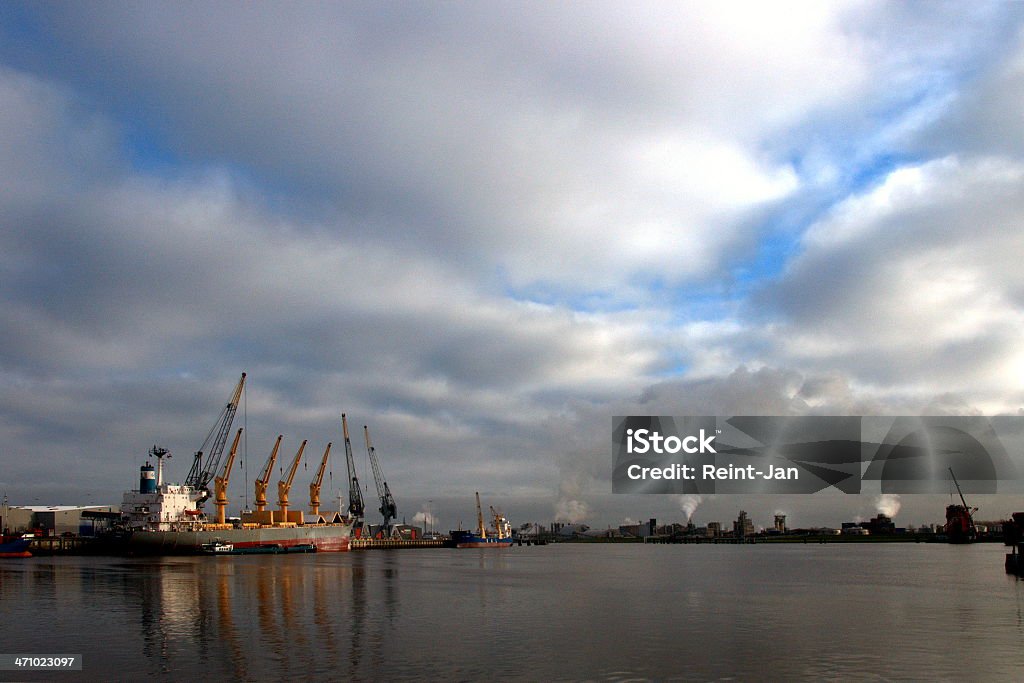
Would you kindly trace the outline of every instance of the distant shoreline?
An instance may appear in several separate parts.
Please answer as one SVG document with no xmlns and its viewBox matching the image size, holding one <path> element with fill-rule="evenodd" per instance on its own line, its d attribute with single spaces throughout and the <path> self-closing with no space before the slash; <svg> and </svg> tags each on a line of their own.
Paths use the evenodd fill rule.
<svg viewBox="0 0 1024 683">
<path fill-rule="evenodd" d="M 674 545 L 734 545 L 794 543 L 798 544 L 817 543 L 928 543 L 949 544 L 945 537 L 934 534 L 854 535 L 815 535 L 807 536 L 791 535 L 752 537 L 742 539 L 732 538 L 686 538 L 678 539 L 650 537 L 645 538 L 577 538 L 555 539 L 554 543 L 616 543 Z M 978 539 L 975 543 L 1004 543 L 1001 537 Z"/>
</svg>

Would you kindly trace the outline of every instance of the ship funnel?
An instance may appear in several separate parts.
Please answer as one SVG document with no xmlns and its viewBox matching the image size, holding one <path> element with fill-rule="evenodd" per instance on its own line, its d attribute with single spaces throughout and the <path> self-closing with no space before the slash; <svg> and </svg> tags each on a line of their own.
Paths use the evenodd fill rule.
<svg viewBox="0 0 1024 683">
<path fill-rule="evenodd" d="M 145 494 L 155 493 L 157 490 L 155 467 L 148 462 L 140 468 L 140 477 L 139 492 Z"/>
</svg>

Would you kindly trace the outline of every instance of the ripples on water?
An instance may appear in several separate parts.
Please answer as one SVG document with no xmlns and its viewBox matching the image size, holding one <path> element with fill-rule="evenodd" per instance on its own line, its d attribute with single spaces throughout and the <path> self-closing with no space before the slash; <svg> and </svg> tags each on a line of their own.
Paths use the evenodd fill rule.
<svg viewBox="0 0 1024 683">
<path fill-rule="evenodd" d="M 233 680 L 808 680 L 1020 680 L 1024 665 L 1024 584 L 1004 574 L 1002 545 L 875 544 L 692 546 L 559 544 L 539 548 L 378 551 L 335 554 L 137 559 L 63 557 L 3 561 L 0 565 L 0 653 L 84 653 L 85 671 L 16 675 L 19 680 L 188 680 L 224 677 Z M 0 680 L 12 680 L 12 672 L 0 672 Z"/>
</svg>

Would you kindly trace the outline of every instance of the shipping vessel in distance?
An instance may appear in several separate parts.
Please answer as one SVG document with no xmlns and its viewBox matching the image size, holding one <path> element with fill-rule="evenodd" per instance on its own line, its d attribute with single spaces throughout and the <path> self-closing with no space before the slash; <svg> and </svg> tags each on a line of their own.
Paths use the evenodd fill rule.
<svg viewBox="0 0 1024 683">
<path fill-rule="evenodd" d="M 270 552 L 349 551 L 353 521 L 342 517 L 340 512 L 323 513 L 319 511 L 320 488 L 331 446 L 327 445 L 319 470 L 310 486 L 310 511 L 308 520 L 302 510 L 289 510 L 289 492 L 307 441 L 302 442 L 284 479 L 278 482 L 278 509 L 267 509 L 266 492 L 282 439 L 280 435 L 256 483 L 256 510 L 244 513 L 238 522 L 227 522 L 226 515 L 228 485 L 242 430 L 238 429 L 226 461 L 221 470 L 220 461 L 245 382 L 244 372 L 229 401 L 195 458 L 184 484 L 165 483 L 163 473 L 163 458 L 169 455 L 166 449 L 155 446 L 148 452 L 156 461 L 155 467 L 149 460 L 141 467 L 139 489 L 124 493 L 120 512 L 131 552 L 153 554 L 201 553 L 208 549 L 230 546 L 233 553 L 264 550 Z M 211 496 L 209 485 L 212 480 L 216 514 L 215 520 L 208 519 L 200 506 Z"/>
<path fill-rule="evenodd" d="M 457 548 L 510 548 L 513 542 L 511 525 L 509 521 L 492 507 L 490 507 L 493 519 L 489 528 L 485 526 L 478 491 L 476 495 L 477 515 L 478 526 L 476 530 L 454 530 L 450 532 L 451 544 Z"/>
</svg>

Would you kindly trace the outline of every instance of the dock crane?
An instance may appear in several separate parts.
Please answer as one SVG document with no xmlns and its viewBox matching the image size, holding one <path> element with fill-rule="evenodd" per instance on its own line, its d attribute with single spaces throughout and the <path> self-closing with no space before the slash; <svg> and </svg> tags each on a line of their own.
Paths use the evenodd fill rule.
<svg viewBox="0 0 1024 683">
<path fill-rule="evenodd" d="M 226 524 L 226 508 L 228 504 L 227 491 L 231 472 L 236 455 L 240 439 L 243 429 L 239 428 L 235 437 L 221 475 L 214 478 L 214 486 L 215 496 L 214 503 L 216 507 L 216 522 L 219 524 Z"/>
<path fill-rule="evenodd" d="M 481 539 L 485 539 L 487 536 L 486 528 L 484 524 L 481 505 L 480 501 L 479 492 L 476 492 L 476 498 L 477 518 L 479 535 Z"/>
<path fill-rule="evenodd" d="M 283 435 L 279 435 L 275 443 L 272 451 L 260 475 L 255 481 L 255 505 L 258 512 L 264 511 L 267 505 L 266 491 L 268 486 L 269 479 L 272 473 L 272 469 L 276 461 L 280 445 Z"/>
<path fill-rule="evenodd" d="M 318 470 L 314 478 L 309 486 L 310 498 L 310 511 L 313 516 L 319 515 L 320 495 L 322 480 L 325 473 L 326 467 L 331 449 L 333 443 L 329 442 L 326 447 L 323 457 Z"/>
<path fill-rule="evenodd" d="M 247 373 L 242 373 L 229 401 L 223 410 L 198 451 L 194 455 L 194 461 L 185 481 L 186 485 L 191 486 L 198 494 L 197 504 L 201 504 L 210 497 L 209 484 L 219 466 L 228 435 L 243 391 Z M 207 455 L 204 461 L 204 451 Z"/>
<path fill-rule="evenodd" d="M 379 509 L 383 517 L 382 532 L 386 536 L 391 534 L 391 521 L 397 517 L 397 507 L 387 483 L 384 479 L 375 450 L 371 442 L 368 427 L 364 425 L 364 433 L 368 455 L 370 460 L 379 499 L 381 503 Z"/>
<path fill-rule="evenodd" d="M 342 413 L 342 420 L 347 469 L 349 480 L 349 501 L 348 510 L 357 538 L 360 536 L 365 508 L 356 471 L 349 434 L 346 415 Z"/>
<path fill-rule="evenodd" d="M 289 492 L 306 444 L 308 440 L 303 440 L 292 462 L 286 478 L 278 482 L 278 503 L 281 514 L 281 521 L 288 523 Z M 301 511 L 297 514 L 301 515 Z"/>
</svg>

